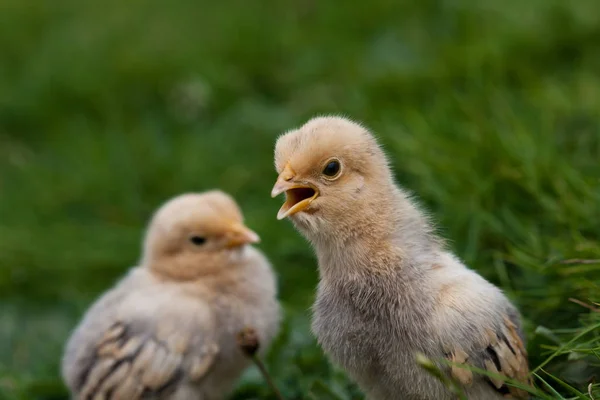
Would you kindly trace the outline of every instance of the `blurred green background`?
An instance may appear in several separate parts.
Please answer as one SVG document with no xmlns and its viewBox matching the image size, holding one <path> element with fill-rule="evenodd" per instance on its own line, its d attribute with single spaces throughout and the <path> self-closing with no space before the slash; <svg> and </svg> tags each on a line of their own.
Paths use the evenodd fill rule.
<svg viewBox="0 0 600 400">
<path fill-rule="evenodd" d="M 501 286 L 524 313 L 530 356 L 541 398 L 600 398 L 600 388 L 588 384 L 600 381 L 600 305 L 600 235 L 600 3 L 596 0 L 446 0 L 346 2 L 306 0 L 293 1 L 89 0 L 1 0 L 0 5 L 0 399 L 67 399 L 58 371 L 63 343 L 87 306 L 138 260 L 142 232 L 152 211 L 166 199 L 182 192 L 221 188 L 238 198 L 248 222 L 264 239 L 260 246 L 276 265 L 287 319 L 281 336 L 268 357 L 268 364 L 286 399 L 362 398 L 339 370 L 329 366 L 309 334 L 309 311 L 316 283 L 316 264 L 310 248 L 288 223 L 274 219 L 281 202 L 268 196 L 275 177 L 271 156 L 276 136 L 317 114 L 339 113 L 362 121 L 379 135 L 392 161 L 399 183 L 418 194 L 459 256 L 488 279 Z M 256 370 L 249 369 L 234 395 L 234 399 L 273 399 Z"/>
</svg>

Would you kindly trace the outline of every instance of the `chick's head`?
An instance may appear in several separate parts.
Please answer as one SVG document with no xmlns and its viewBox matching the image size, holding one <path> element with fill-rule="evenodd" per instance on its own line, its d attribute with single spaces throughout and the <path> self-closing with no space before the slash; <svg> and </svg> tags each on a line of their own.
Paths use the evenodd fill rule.
<svg viewBox="0 0 600 400">
<path fill-rule="evenodd" d="M 144 244 L 143 264 L 158 273 L 176 279 L 190 279 L 217 271 L 237 263 L 243 258 L 245 245 L 259 242 L 259 236 L 243 224 L 243 216 L 235 201 L 227 194 L 216 190 L 198 194 L 184 194 L 168 201 L 155 213 L 148 228 Z"/>
<path fill-rule="evenodd" d="M 357 218 L 378 193 L 383 190 L 392 179 L 385 155 L 370 132 L 359 124 L 340 117 L 318 117 L 310 120 L 299 129 L 290 131 L 279 137 L 275 147 L 275 167 L 279 175 L 271 193 L 273 197 L 285 192 L 286 200 L 277 215 L 278 220 L 288 217 L 302 230 L 308 230 L 333 228 L 335 224 L 358 222 Z"/>
</svg>

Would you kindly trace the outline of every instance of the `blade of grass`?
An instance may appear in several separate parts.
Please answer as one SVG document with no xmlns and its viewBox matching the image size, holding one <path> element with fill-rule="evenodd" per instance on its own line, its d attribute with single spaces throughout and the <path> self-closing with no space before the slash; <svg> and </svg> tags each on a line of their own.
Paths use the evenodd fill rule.
<svg viewBox="0 0 600 400">
<path fill-rule="evenodd" d="M 579 397 L 581 399 L 588 400 L 585 395 L 585 394 L 579 391 L 575 388 L 558 378 L 553 375 L 542 369 L 539 370 L 542 372 L 559 384 L 563 387 Z"/>
<path fill-rule="evenodd" d="M 577 342 L 581 338 L 589 333 L 594 331 L 600 328 L 600 323 L 586 328 L 568 342 L 562 345 L 550 356 L 543 362 L 535 368 L 532 372 L 532 374 L 537 372 L 545 366 L 556 357 L 563 353 L 563 351 L 571 345 Z"/>
</svg>

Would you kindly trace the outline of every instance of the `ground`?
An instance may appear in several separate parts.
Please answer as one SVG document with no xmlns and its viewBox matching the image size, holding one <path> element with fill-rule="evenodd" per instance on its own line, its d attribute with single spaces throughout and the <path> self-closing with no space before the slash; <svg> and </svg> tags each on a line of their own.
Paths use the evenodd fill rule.
<svg viewBox="0 0 600 400">
<path fill-rule="evenodd" d="M 152 210 L 173 195 L 219 187 L 237 197 L 249 223 L 264 238 L 260 246 L 276 265 L 286 317 L 284 330 L 266 361 L 286 399 L 362 398 L 340 371 L 328 365 L 309 332 L 309 318 L 318 273 L 312 250 L 287 221 L 275 220 L 281 200 L 268 196 L 276 175 L 271 160 L 276 136 L 317 114 L 342 114 L 363 122 L 379 136 L 392 162 L 399 183 L 414 193 L 433 216 L 452 249 L 470 266 L 503 289 L 523 313 L 531 362 L 540 399 L 600 399 L 600 388 L 587 386 L 600 378 L 600 291 L 600 233 L 600 4 L 595 0 L 504 0 L 448 0 L 347 2 L 303 0 L 292 2 L 271 1 L 113 0 L 2 0 L 0 16 L 0 399 L 67 399 L 58 371 L 63 343 L 87 306 L 138 260 L 142 233 Z M 256 370 L 250 369 L 232 398 L 274 399 Z"/>
</svg>

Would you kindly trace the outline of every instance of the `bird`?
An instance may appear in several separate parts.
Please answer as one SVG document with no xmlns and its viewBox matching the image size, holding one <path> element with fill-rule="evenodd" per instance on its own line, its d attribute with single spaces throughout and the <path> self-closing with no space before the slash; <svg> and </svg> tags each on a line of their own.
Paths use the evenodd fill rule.
<svg viewBox="0 0 600 400">
<path fill-rule="evenodd" d="M 62 360 L 62 376 L 73 397 L 77 399 L 94 399 L 133 400 L 140 399 L 211 400 L 222 399 L 234 388 L 236 381 L 251 361 L 237 346 L 238 332 L 251 327 L 261 344 L 261 351 L 265 351 L 279 331 L 280 307 L 277 299 L 276 276 L 267 258 L 252 245 L 259 242 L 259 236 L 243 224 L 243 216 L 234 199 L 218 189 L 201 193 L 186 193 L 168 200 L 153 215 L 146 231 L 140 261 L 90 307 L 67 341 Z"/>
<path fill-rule="evenodd" d="M 374 135 L 362 124 L 340 116 L 319 116 L 277 137 L 274 153 L 274 163 L 278 176 L 271 193 L 272 198 L 285 193 L 285 201 L 277 215 L 278 219 L 288 218 L 314 249 L 318 263 L 319 277 L 313 310 L 311 329 L 330 361 L 342 367 L 371 400 L 439 400 L 456 398 L 448 386 L 416 363 L 416 359 L 423 355 L 449 380 L 455 382 L 470 400 L 515 399 L 527 398 L 527 392 L 507 383 L 507 379 L 526 385 L 530 383 L 528 361 L 520 314 L 501 290 L 467 267 L 447 247 L 428 214 L 424 212 L 413 194 L 397 184 L 386 154 Z M 484 370 L 487 374 L 477 374 L 474 369 Z"/>
</svg>

